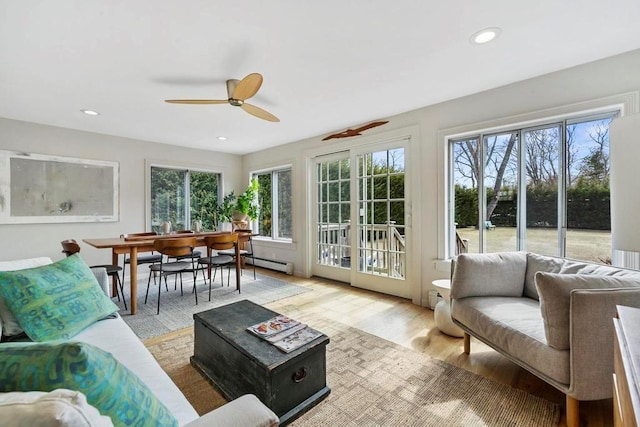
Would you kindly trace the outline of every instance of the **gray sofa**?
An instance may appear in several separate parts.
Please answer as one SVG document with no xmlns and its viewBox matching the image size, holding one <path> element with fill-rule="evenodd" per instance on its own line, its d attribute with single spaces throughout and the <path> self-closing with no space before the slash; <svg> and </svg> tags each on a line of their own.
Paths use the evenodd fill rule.
<svg viewBox="0 0 640 427">
<path fill-rule="evenodd" d="M 470 353 L 470 335 L 490 346 L 514 362 L 552 385 L 567 395 L 567 425 L 578 426 L 580 400 L 598 400 L 612 397 L 613 349 L 613 319 L 616 314 L 616 305 L 640 307 L 640 272 L 603 265 L 576 261 L 522 252 L 507 252 L 490 254 L 461 254 L 452 262 L 451 309 L 453 321 L 465 331 L 464 352 Z"/>
</svg>

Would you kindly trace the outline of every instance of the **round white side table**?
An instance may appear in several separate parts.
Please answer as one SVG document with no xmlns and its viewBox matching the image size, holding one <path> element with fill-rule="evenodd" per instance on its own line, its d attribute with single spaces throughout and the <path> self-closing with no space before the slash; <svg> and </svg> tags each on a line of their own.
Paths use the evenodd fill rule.
<svg viewBox="0 0 640 427">
<path fill-rule="evenodd" d="M 434 317 L 436 325 L 441 332 L 454 337 L 463 337 L 464 333 L 458 326 L 453 323 L 450 311 L 450 280 L 446 279 L 439 280 L 434 280 L 432 284 L 438 292 L 442 298 L 436 305 L 434 311 Z"/>
</svg>

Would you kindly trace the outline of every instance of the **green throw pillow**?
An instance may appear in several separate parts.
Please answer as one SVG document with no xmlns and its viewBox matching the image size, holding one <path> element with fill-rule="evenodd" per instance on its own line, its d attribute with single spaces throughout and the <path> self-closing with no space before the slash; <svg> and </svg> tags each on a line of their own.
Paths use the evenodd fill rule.
<svg viewBox="0 0 640 427">
<path fill-rule="evenodd" d="M 47 392 L 62 388 L 82 392 L 86 397 L 88 403 L 99 410 L 101 414 L 109 416 L 115 426 L 177 426 L 177 420 L 138 377 L 118 361 L 108 352 L 86 343 L 69 341 L 58 341 L 46 343 L 8 343 L 0 346 L 0 392 L 25 391 L 43 391 Z"/>
<path fill-rule="evenodd" d="M 30 339 L 34 341 L 46 341 L 60 339 L 68 339 L 95 322 L 117 311 L 117 307 L 105 294 L 89 268 L 79 255 L 75 254 L 52 264 L 23 270 L 0 272 L 0 295 Z"/>
</svg>

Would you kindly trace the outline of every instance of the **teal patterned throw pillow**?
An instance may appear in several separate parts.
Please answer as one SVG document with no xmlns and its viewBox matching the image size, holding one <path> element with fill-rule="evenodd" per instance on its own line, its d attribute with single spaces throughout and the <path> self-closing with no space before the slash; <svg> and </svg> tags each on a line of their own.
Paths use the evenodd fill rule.
<svg viewBox="0 0 640 427">
<path fill-rule="evenodd" d="M 88 403 L 99 410 L 101 414 L 109 416 L 115 426 L 170 426 L 177 426 L 177 421 L 171 413 L 136 375 L 118 361 L 108 352 L 86 343 L 69 341 L 56 341 L 45 343 L 8 343 L 0 346 L 0 392 L 23 391 L 50 391 L 61 388 L 79 391 L 85 395 Z"/>
<path fill-rule="evenodd" d="M 30 339 L 34 341 L 46 341 L 60 339 L 68 339 L 95 322 L 117 311 L 117 307 L 105 294 L 89 268 L 79 255 L 75 254 L 52 264 L 23 270 L 0 272 L 0 295 Z"/>
</svg>

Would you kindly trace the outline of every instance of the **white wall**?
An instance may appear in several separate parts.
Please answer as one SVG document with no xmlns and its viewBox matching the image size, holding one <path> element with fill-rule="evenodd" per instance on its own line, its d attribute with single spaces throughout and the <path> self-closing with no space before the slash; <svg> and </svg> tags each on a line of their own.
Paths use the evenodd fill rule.
<svg viewBox="0 0 640 427">
<path fill-rule="evenodd" d="M 296 274 L 307 275 L 310 271 L 307 266 L 308 246 L 306 223 L 307 212 L 305 195 L 307 179 L 305 168 L 305 151 L 312 150 L 340 151 L 345 141 L 353 143 L 359 139 L 370 141 L 373 135 L 415 126 L 419 129 L 419 152 L 421 168 L 417 171 L 422 200 L 414 200 L 414 213 L 418 209 L 421 218 L 413 217 L 414 233 L 418 233 L 421 244 L 419 257 L 421 266 L 418 278 L 412 285 L 424 304 L 432 280 L 447 277 L 447 272 L 436 268 L 439 251 L 444 245 L 442 235 L 444 212 L 444 192 L 445 164 L 442 135 L 449 129 L 475 124 L 482 128 L 492 121 L 511 122 L 521 121 L 517 116 L 640 90 L 640 49 L 632 52 L 520 82 L 477 94 L 412 111 L 389 118 L 390 124 L 367 131 L 365 136 L 339 140 L 331 143 L 320 141 L 324 135 L 243 156 L 244 173 L 278 164 L 289 163 L 294 164 L 294 247 L 280 246 L 277 252 L 279 258 L 293 262 L 296 268 Z"/>
<path fill-rule="evenodd" d="M 173 146 L 61 128 L 0 118 L 0 149 L 88 159 L 114 161 L 119 163 L 120 193 L 120 218 L 119 222 L 103 223 L 35 224 L 0 225 L 0 260 L 7 260 L 39 256 L 48 256 L 55 260 L 62 258 L 60 240 L 73 238 L 79 241 L 84 238 L 116 237 L 123 233 L 145 232 L 145 160 L 150 159 L 161 163 L 190 165 L 222 172 L 225 195 L 232 188 L 243 188 L 247 181 L 241 178 L 241 160 L 240 156 Z M 111 263 L 111 254 L 109 250 L 97 250 L 81 242 L 81 254 L 88 264 Z"/>
<path fill-rule="evenodd" d="M 242 157 L 77 131 L 4 119 L 0 119 L 0 149 L 13 150 L 91 159 L 116 161 L 120 163 L 120 222 L 108 223 L 0 225 L 0 260 L 46 255 L 56 259 L 61 258 L 59 242 L 66 238 L 107 237 L 144 230 L 144 199 L 145 159 L 173 161 L 211 167 L 224 173 L 225 194 L 232 188 L 243 190 L 249 172 L 286 164 L 293 164 L 294 206 L 294 244 L 256 242 L 256 251 L 259 255 L 294 262 L 296 275 L 310 275 L 308 264 L 307 195 L 306 151 L 338 151 L 346 144 L 369 142 L 379 136 L 408 129 L 417 129 L 412 154 L 419 156 L 420 166 L 415 178 L 420 190 L 419 200 L 414 200 L 413 230 L 419 240 L 417 273 L 412 280 L 414 302 L 425 301 L 432 280 L 446 277 L 448 272 L 437 269 L 435 263 L 443 246 L 442 233 L 445 208 L 443 195 L 444 181 L 443 135 L 449 129 L 476 124 L 481 127 L 492 121 L 519 121 L 515 116 L 640 90 L 640 50 L 632 52 L 432 106 L 391 117 L 389 124 L 369 131 L 362 137 L 322 142 L 323 135 L 251 154 Z M 89 263 L 110 262 L 110 253 L 83 245 L 82 253 Z"/>
</svg>

